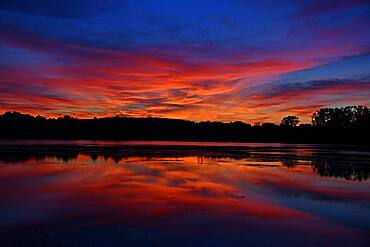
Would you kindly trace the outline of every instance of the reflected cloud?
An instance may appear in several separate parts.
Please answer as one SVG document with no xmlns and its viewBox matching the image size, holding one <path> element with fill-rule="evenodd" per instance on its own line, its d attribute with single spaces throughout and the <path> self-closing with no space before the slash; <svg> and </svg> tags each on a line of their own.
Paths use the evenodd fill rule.
<svg viewBox="0 0 370 247">
<path fill-rule="evenodd" d="M 325 245 L 337 240 L 339 244 L 346 239 L 337 236 L 344 236 L 361 244 L 366 240 L 364 229 L 368 229 L 370 216 L 366 206 L 370 200 L 368 189 L 369 170 L 365 168 L 369 153 L 365 151 L 351 152 L 337 149 L 324 149 L 311 146 L 294 147 L 274 145 L 267 147 L 156 146 L 147 144 L 143 146 L 69 145 L 51 145 L 1 146 L 0 153 L 0 241 L 12 243 L 21 239 L 43 241 L 53 235 L 56 242 L 74 242 L 77 246 L 94 245 L 105 246 L 112 241 L 112 245 L 120 244 L 132 246 L 134 242 L 141 246 L 154 245 L 171 238 L 175 244 L 201 241 L 206 236 L 216 233 L 217 243 L 228 243 L 234 246 L 244 246 L 248 243 L 260 243 L 267 234 L 283 244 L 287 244 L 286 240 L 299 242 L 303 237 L 311 236 L 308 241 Z M 352 164 L 348 169 L 337 168 L 341 160 L 351 160 Z M 335 215 L 321 212 L 334 206 L 341 214 Z M 30 227 L 45 233 L 41 236 L 29 230 Z M 351 209 L 345 209 L 346 205 L 350 205 Z"/>
<path fill-rule="evenodd" d="M 57 146 L 31 146 L 23 147 L 21 151 L 18 146 L 5 146 L 0 153 L 0 161 L 4 163 L 19 163 L 31 161 L 58 160 L 67 163 L 80 162 L 79 158 L 84 155 L 94 162 L 99 160 L 112 161 L 115 163 L 129 162 L 132 160 L 153 160 L 174 162 L 178 159 L 192 158 L 196 164 L 215 163 L 225 160 L 229 163 L 234 163 L 240 165 L 250 165 L 257 164 L 261 166 L 268 165 L 274 162 L 288 168 L 294 168 L 302 166 L 307 166 L 311 167 L 313 172 L 325 177 L 344 178 L 342 179 L 357 181 L 364 181 L 368 179 L 370 175 L 370 169 L 368 166 L 368 161 L 370 157 L 370 153 L 363 151 L 355 152 L 332 149 L 327 149 L 321 150 L 317 148 L 281 148 L 224 147 L 199 147 L 185 146 L 171 147 L 167 146 L 125 147 L 91 147 L 81 146 L 76 148 L 72 148 Z"/>
</svg>

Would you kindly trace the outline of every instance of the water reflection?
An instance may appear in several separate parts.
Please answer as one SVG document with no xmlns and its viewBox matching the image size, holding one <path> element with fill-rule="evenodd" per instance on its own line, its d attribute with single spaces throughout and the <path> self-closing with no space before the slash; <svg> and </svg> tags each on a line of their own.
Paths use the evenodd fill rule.
<svg viewBox="0 0 370 247">
<path fill-rule="evenodd" d="M 226 147 L 188 147 L 184 146 L 180 147 L 156 146 L 134 147 L 121 147 L 117 148 L 111 147 L 89 147 L 84 146 L 76 147 L 56 146 L 52 147 L 38 146 L 31 146 L 19 148 L 18 146 L 4 146 L 0 152 L 0 162 L 13 163 L 17 163 L 26 162 L 30 160 L 41 161 L 48 159 L 54 159 L 62 161 L 66 163 L 76 161 L 79 155 L 88 155 L 91 160 L 95 161 L 101 157 L 105 160 L 112 159 L 116 164 L 125 159 L 132 157 L 141 157 L 150 158 L 167 157 L 180 158 L 192 156 L 197 156 L 197 164 L 202 164 L 204 160 L 211 159 L 220 159 L 225 158 L 243 161 L 243 165 L 251 165 L 256 162 L 272 162 L 279 163 L 286 167 L 291 168 L 299 166 L 310 166 L 314 172 L 322 176 L 340 178 L 357 181 L 364 181 L 368 179 L 370 175 L 370 152 L 365 151 L 349 152 L 340 149 L 302 148 L 291 147 L 289 148 L 274 148 L 270 147 L 260 148 L 234 147 L 230 148 Z"/>
<path fill-rule="evenodd" d="M 297 246 L 367 246 L 369 240 L 370 220 L 370 189 L 367 151 L 346 152 L 335 150 L 308 148 L 262 148 L 156 147 L 148 146 L 139 148 L 133 147 L 37 146 L 22 147 L 4 146 L 0 153 L 0 235 L 2 246 L 269 246 Z"/>
</svg>

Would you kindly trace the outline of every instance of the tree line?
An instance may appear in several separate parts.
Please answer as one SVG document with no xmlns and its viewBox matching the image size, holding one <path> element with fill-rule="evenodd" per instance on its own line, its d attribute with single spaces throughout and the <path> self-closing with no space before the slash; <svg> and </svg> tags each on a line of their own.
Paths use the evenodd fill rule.
<svg viewBox="0 0 370 247">
<path fill-rule="evenodd" d="M 370 144 L 370 110 L 365 106 L 348 106 L 335 108 L 322 108 L 313 113 L 311 124 L 300 124 L 298 116 L 287 116 L 282 119 L 280 124 L 268 123 L 253 125 L 239 121 L 225 123 L 221 122 L 196 122 L 176 119 L 158 118 L 143 118 L 113 117 L 86 119 L 79 119 L 68 116 L 57 118 L 48 118 L 15 112 L 6 112 L 0 116 L 0 139 L 79 139 L 102 140 L 164 140 L 199 141 L 270 142 L 315 143 L 337 143 L 360 144 Z"/>
</svg>

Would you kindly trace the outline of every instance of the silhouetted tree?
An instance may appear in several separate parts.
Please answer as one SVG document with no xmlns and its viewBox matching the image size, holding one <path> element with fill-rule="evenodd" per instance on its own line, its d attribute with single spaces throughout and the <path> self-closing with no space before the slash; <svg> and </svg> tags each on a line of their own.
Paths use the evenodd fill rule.
<svg viewBox="0 0 370 247">
<path fill-rule="evenodd" d="M 370 124 L 370 113 L 368 108 L 364 106 L 346 106 L 348 107 L 334 108 L 322 108 L 317 111 L 313 114 L 312 121 L 313 125 L 318 127 L 331 128 L 368 128 Z"/>
<path fill-rule="evenodd" d="M 285 127 L 291 127 L 289 128 L 295 127 L 297 126 L 299 122 L 299 118 L 296 116 L 288 116 L 284 117 L 281 121 L 280 126 Z"/>
<path fill-rule="evenodd" d="M 356 108 L 355 106 L 355 111 L 356 121 L 353 127 L 360 128 L 370 128 L 370 110 L 365 106 L 357 106 Z"/>
<path fill-rule="evenodd" d="M 272 142 L 319 143 L 333 143 L 370 144 L 370 113 L 368 108 L 364 106 L 349 106 L 341 108 L 323 108 L 314 113 L 312 126 L 308 124 L 302 124 L 297 127 L 299 120 L 297 116 L 288 116 L 283 118 L 280 125 L 269 123 L 251 125 L 240 121 L 226 123 L 222 122 L 195 122 L 177 119 L 112 117 L 87 119 L 79 119 L 68 116 L 52 119 L 13 112 L 6 112 L 0 116 L 0 139 L 63 139 L 132 140 L 166 140 L 201 141 Z"/>
<path fill-rule="evenodd" d="M 264 123 L 260 126 L 263 128 L 268 129 L 274 129 L 278 128 L 278 125 L 277 125 L 273 123 Z"/>
</svg>

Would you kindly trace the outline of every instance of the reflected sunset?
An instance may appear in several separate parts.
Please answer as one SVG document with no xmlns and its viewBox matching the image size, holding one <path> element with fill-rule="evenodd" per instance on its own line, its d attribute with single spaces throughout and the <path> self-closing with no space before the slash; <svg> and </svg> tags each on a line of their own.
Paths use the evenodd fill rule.
<svg viewBox="0 0 370 247">
<path fill-rule="evenodd" d="M 312 160 L 319 159 L 319 156 L 312 156 L 314 150 L 309 145 L 304 148 L 294 148 L 295 158 L 290 157 L 289 153 L 269 149 L 273 153 L 278 154 L 275 159 L 263 160 L 268 150 L 253 150 L 252 155 L 245 151 L 244 157 L 225 154 L 218 157 L 206 152 L 208 155 L 190 155 L 186 152 L 190 147 L 172 157 L 154 155 L 150 156 L 131 156 L 125 151 L 118 152 L 96 151 L 90 148 L 78 153 L 59 155 L 50 153 L 45 156 L 29 156 L 25 159 L 10 160 L 11 152 L 1 155 L 1 179 L 2 230 L 4 226 L 13 231 L 12 236 L 22 235 L 29 224 L 41 231 L 45 231 L 63 242 L 84 243 L 88 246 L 91 240 L 101 244 L 112 238 L 117 243 L 136 243 L 142 245 L 170 242 L 177 246 L 188 246 L 193 241 L 203 241 L 203 236 L 217 233 L 216 242 L 236 246 L 264 241 L 264 232 L 275 238 L 279 245 L 286 243 L 284 239 L 289 236 L 289 243 L 299 242 L 303 236 L 308 237 L 307 243 L 325 244 L 352 240 L 360 246 L 365 243 L 366 231 L 370 227 L 368 209 L 370 198 L 368 191 L 370 179 L 359 181 L 341 177 L 327 177 L 323 174 L 318 174 L 312 165 Z M 99 231 L 102 227 L 109 229 L 109 233 L 100 232 L 88 237 L 88 231 Z M 296 161 L 296 165 L 292 167 L 287 164 L 287 159 Z M 333 204 L 337 208 L 335 212 L 329 212 Z M 351 211 L 345 205 L 351 201 Z M 68 235 L 74 233 L 73 239 Z M 294 230 L 294 236 L 289 235 Z"/>
</svg>

